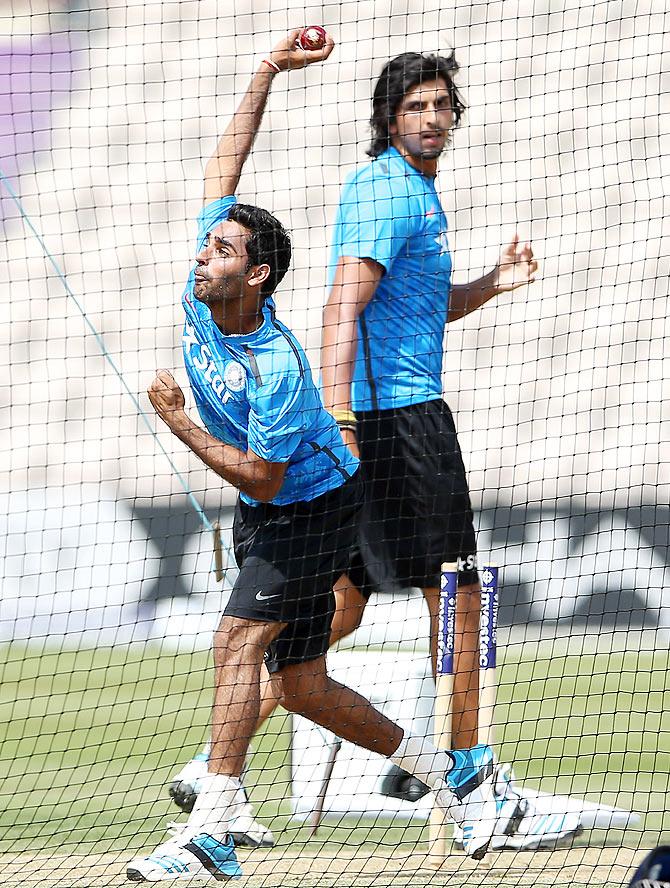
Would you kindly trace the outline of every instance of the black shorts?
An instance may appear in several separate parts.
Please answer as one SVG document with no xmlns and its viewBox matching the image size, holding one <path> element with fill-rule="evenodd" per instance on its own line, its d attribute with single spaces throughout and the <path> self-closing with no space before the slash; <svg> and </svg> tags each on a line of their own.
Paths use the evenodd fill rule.
<svg viewBox="0 0 670 888">
<path fill-rule="evenodd" d="M 349 576 L 367 598 L 374 590 L 391 591 L 412 586 L 422 588 L 439 587 L 442 562 L 456 562 L 459 566 L 458 585 L 478 583 L 475 530 L 466 474 L 452 414 L 445 401 L 437 400 L 388 410 L 357 413 L 357 431 L 365 489 L 365 502 L 359 525 L 359 548 Z"/>
<path fill-rule="evenodd" d="M 277 672 L 286 666 L 318 658 L 327 652 L 335 603 L 333 587 L 336 578 L 349 570 L 357 533 L 357 521 L 363 498 L 363 488 L 358 473 L 340 487 L 309 501 L 282 506 L 267 504 L 251 506 L 238 499 L 233 526 L 233 539 L 235 555 L 240 571 L 224 614 L 262 622 L 284 622 L 288 624 L 266 652 L 265 661 L 269 672 Z"/>
</svg>

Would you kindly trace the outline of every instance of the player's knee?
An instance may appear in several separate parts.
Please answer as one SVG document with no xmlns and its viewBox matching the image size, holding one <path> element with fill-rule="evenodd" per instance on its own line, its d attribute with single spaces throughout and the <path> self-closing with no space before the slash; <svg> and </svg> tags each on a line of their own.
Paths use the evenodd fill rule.
<svg viewBox="0 0 670 888">
<path fill-rule="evenodd" d="M 363 614 L 363 608 L 350 608 L 336 615 L 332 623 L 330 644 L 332 645 L 354 632 L 361 625 Z"/>
<path fill-rule="evenodd" d="M 295 714 L 308 715 L 314 710 L 316 697 L 316 692 L 308 690 L 294 691 L 287 692 L 285 688 L 282 697 L 282 706 L 288 711 Z"/>
<path fill-rule="evenodd" d="M 282 684 L 282 695 L 281 693 L 282 706 L 288 711 L 293 713 L 302 714 L 309 711 L 309 702 L 310 692 L 296 687 L 290 684 Z"/>
<path fill-rule="evenodd" d="M 272 695 L 276 704 L 288 710 L 288 708 L 285 703 L 284 697 L 283 684 L 280 677 L 275 673 L 270 673 L 270 684 L 272 692 Z"/>
<path fill-rule="evenodd" d="M 281 681 L 281 689 L 282 705 L 289 711 L 301 714 L 308 714 L 323 705 L 323 696 L 325 689 L 324 680 L 325 676 L 303 669 L 302 665 L 286 667 L 278 675 Z"/>
<path fill-rule="evenodd" d="M 284 708 L 291 712 L 300 712 L 304 708 L 305 698 L 309 696 L 309 689 L 305 687 L 305 682 L 289 674 L 286 676 L 282 670 L 281 677 L 281 697 Z"/>
<path fill-rule="evenodd" d="M 223 663 L 255 661 L 262 657 L 265 648 L 271 639 L 272 628 L 266 624 L 246 620 L 232 616 L 224 615 L 214 635 L 213 644 L 215 665 L 219 665 Z"/>
<path fill-rule="evenodd" d="M 337 606 L 332 624 L 330 641 L 331 645 L 344 638 L 353 632 L 360 626 L 367 601 L 359 589 L 352 585 L 350 580 L 343 576 L 336 584 L 334 588 Z"/>
</svg>

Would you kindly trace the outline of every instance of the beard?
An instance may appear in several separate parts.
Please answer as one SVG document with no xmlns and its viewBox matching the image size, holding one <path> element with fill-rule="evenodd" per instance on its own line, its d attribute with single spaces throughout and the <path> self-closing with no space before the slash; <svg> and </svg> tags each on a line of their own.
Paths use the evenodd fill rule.
<svg viewBox="0 0 670 888">
<path fill-rule="evenodd" d="M 201 280 L 196 280 L 194 284 L 192 293 L 195 299 L 202 302 L 207 303 L 208 301 L 208 292 L 207 281 Z"/>
<path fill-rule="evenodd" d="M 441 143 L 434 146 L 429 146 L 424 144 L 424 140 L 422 138 L 419 144 L 419 155 L 422 159 L 431 160 L 439 158 L 445 151 L 449 143 L 449 138 L 447 136 L 442 139 Z"/>
<path fill-rule="evenodd" d="M 206 278 L 204 279 L 196 279 L 192 292 L 195 299 L 209 306 L 224 301 L 227 295 L 227 289 L 224 281 L 218 280 L 213 280 Z"/>
<path fill-rule="evenodd" d="M 443 154 L 446 147 L 446 143 L 442 148 L 438 149 L 425 149 L 420 152 L 420 157 L 425 160 L 431 160 L 439 158 Z"/>
</svg>

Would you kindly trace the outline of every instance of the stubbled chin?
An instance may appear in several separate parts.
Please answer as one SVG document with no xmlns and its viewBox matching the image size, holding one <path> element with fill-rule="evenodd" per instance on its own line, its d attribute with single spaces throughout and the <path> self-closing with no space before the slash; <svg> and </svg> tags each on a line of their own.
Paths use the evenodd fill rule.
<svg viewBox="0 0 670 888">
<path fill-rule="evenodd" d="M 435 159 L 440 157 L 444 150 L 445 145 L 440 147 L 427 147 L 421 151 L 421 157 L 424 159 Z"/>
<path fill-rule="evenodd" d="M 195 283 L 193 290 L 193 296 L 199 301 L 206 303 L 208 302 L 208 296 L 206 287 L 201 284 Z"/>
</svg>

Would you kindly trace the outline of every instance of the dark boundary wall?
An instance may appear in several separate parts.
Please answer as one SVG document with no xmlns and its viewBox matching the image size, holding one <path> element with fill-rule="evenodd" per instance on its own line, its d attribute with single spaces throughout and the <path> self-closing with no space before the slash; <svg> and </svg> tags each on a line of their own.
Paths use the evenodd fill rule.
<svg viewBox="0 0 670 888">
<path fill-rule="evenodd" d="M 591 632 L 666 627 L 670 619 L 670 600 L 663 609 L 658 603 L 670 595 L 669 577 L 670 507 L 649 504 L 630 508 L 605 511 L 571 511 L 569 506 L 543 509 L 535 506 L 499 506 L 478 512 L 480 556 L 483 544 L 504 567 L 499 619 L 501 627 L 541 622 L 559 629 L 573 628 Z M 159 575 L 143 594 L 143 602 L 190 595 L 188 579 L 181 569 L 184 536 L 201 532 L 197 515 L 177 505 L 170 508 L 135 505 L 133 513 L 161 554 Z M 548 594 L 547 574 L 552 578 L 552 589 L 562 589 L 559 616 L 554 615 L 557 605 Z M 212 521 L 218 518 L 225 529 L 231 527 L 232 508 L 208 516 Z M 565 570 L 566 562 L 573 566 L 573 571 Z M 577 585 L 580 593 L 572 597 Z"/>
</svg>

